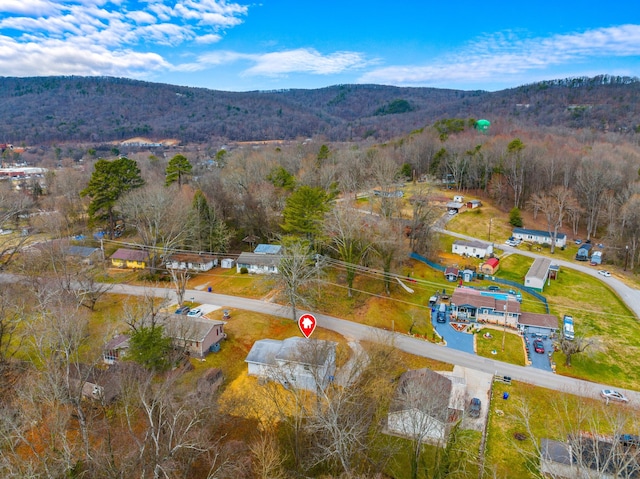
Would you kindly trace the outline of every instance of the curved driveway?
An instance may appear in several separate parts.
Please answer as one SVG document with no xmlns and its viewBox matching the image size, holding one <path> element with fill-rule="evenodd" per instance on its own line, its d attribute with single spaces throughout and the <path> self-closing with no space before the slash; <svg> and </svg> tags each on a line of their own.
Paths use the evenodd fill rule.
<svg viewBox="0 0 640 479">
<path fill-rule="evenodd" d="M 492 374 L 510 376 L 515 380 L 559 391 L 587 397 L 599 398 L 599 391 L 608 386 L 559 375 L 533 368 L 513 365 L 440 346 L 429 342 L 398 333 L 393 333 L 357 323 L 314 312 L 318 326 L 337 332 L 349 339 L 364 340 L 393 344 L 399 349 L 409 353 Z M 227 308 L 236 308 L 288 318 L 292 317 L 290 309 L 277 304 L 264 301 L 194 290 L 188 290 L 184 296 L 201 303 L 211 303 Z M 111 292 L 116 293 L 142 296 L 148 294 L 156 296 L 167 296 L 171 299 L 175 299 L 175 294 L 172 290 L 163 288 L 153 288 L 121 284 L 114 286 Z M 640 404 L 640 393 L 627 390 L 623 391 L 634 405 Z"/>
</svg>

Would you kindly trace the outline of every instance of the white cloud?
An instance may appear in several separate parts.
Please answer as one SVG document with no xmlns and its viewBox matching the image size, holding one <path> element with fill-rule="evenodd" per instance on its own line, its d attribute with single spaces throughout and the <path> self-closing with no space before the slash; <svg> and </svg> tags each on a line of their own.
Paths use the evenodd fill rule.
<svg viewBox="0 0 640 479">
<path fill-rule="evenodd" d="M 506 32 L 478 39 L 462 51 L 426 65 L 391 66 L 374 70 L 362 75 L 359 81 L 365 83 L 406 84 L 413 85 L 452 82 L 476 82 L 480 80 L 498 80 L 507 75 L 514 75 L 534 70 L 543 70 L 547 68 L 578 63 L 593 58 L 632 56 L 640 55 L 640 25 L 624 25 L 615 27 L 595 29 L 580 33 L 555 35 L 548 38 L 520 39 L 510 32 Z"/>
<path fill-rule="evenodd" d="M 160 55 L 152 53 L 143 53 L 126 50 L 112 52 L 100 46 L 87 46 L 79 47 L 70 43 L 58 40 L 50 40 L 40 43 L 17 43 L 6 37 L 0 37 L 0 70 L 19 76 L 64 75 L 102 75 L 125 76 L 138 76 L 147 71 L 172 68 Z"/>
<path fill-rule="evenodd" d="M 260 76 L 275 77 L 282 76 L 292 73 L 303 73 L 321 75 L 339 74 L 348 70 L 359 69 L 374 63 L 374 60 L 367 60 L 362 53 L 354 52 L 335 52 L 327 55 L 323 55 L 314 49 L 296 49 L 292 50 L 259 54 L 251 54 L 228 51 L 215 51 L 199 56 L 196 63 L 185 65 L 180 65 L 178 69 L 203 69 L 207 67 L 234 63 L 241 61 L 253 64 L 242 73 L 246 76 Z"/>
<path fill-rule="evenodd" d="M 18 62 L 3 70 L 23 75 L 58 74 L 110 74 L 127 71 L 131 68 L 145 70 L 144 60 L 149 60 L 148 69 L 153 70 L 160 68 L 175 69 L 168 61 L 164 60 L 158 52 L 167 47 L 171 48 L 192 42 L 199 44 L 211 44 L 221 40 L 223 30 L 240 24 L 248 11 L 247 6 L 222 0 L 180 0 L 176 3 L 166 0 L 128 0 L 0 0 L 0 41 L 2 45 L 0 64 L 8 58 Z M 143 47 L 147 52 L 135 51 Z M 47 58 L 57 58 L 54 63 Z"/>
<path fill-rule="evenodd" d="M 360 52 L 339 52 L 323 55 L 314 49 L 306 49 L 302 48 L 293 50 L 254 55 L 251 58 L 256 64 L 245 71 L 246 75 L 278 76 L 290 73 L 307 73 L 325 75 L 341 73 L 347 70 L 358 69 L 370 64 Z"/>
<path fill-rule="evenodd" d="M 39 16 L 51 15 L 56 13 L 59 9 L 55 2 L 44 0 L 2 0 L 0 3 L 0 13 L 4 13 Z"/>
<path fill-rule="evenodd" d="M 211 44 L 219 42 L 222 38 L 221 35 L 217 34 L 207 34 L 203 35 L 200 35 L 195 38 L 196 43 L 203 44 Z"/>
</svg>

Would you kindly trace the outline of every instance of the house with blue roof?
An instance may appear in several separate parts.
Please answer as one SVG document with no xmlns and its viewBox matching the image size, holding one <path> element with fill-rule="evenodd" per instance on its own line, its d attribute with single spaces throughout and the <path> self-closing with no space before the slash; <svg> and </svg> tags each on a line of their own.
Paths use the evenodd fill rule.
<svg viewBox="0 0 640 479">
<path fill-rule="evenodd" d="M 514 238 L 532 243 L 547 244 L 551 245 L 551 235 L 548 231 L 520 228 L 514 228 L 512 234 Z M 565 247 L 567 238 L 566 234 L 562 233 L 557 233 L 555 244 L 556 247 Z"/>
</svg>

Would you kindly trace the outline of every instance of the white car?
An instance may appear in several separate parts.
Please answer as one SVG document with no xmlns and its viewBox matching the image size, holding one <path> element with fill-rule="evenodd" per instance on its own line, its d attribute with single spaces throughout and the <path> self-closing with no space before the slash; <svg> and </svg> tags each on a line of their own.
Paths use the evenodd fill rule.
<svg viewBox="0 0 640 479">
<path fill-rule="evenodd" d="M 203 314 L 202 310 L 199 308 L 194 308 L 196 309 L 191 309 L 187 314 L 188 317 L 201 317 Z"/>
<path fill-rule="evenodd" d="M 605 270 L 599 270 L 598 273 L 599 274 L 605 277 L 611 277 L 611 273 L 609 271 Z"/>
<path fill-rule="evenodd" d="M 615 390 L 607 389 L 603 389 L 600 394 L 604 398 L 608 400 L 617 401 L 626 403 L 629 401 L 628 398 L 621 393 Z"/>
</svg>

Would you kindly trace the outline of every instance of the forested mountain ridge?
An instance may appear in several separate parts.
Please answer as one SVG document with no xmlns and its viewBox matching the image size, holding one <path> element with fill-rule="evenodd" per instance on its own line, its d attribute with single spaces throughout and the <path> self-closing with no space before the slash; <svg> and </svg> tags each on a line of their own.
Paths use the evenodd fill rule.
<svg viewBox="0 0 640 479">
<path fill-rule="evenodd" d="M 505 119 L 526 125 L 562 126 L 574 128 L 590 128 L 602 131 L 637 132 L 640 124 L 640 82 L 636 78 L 605 76 L 547 81 L 495 92 L 365 85 L 339 85 L 313 90 L 294 89 L 273 91 L 227 92 L 109 77 L 42 77 L 26 78 L 4 77 L 0 79 L 0 142 L 38 144 L 66 141 L 104 142 L 139 136 L 154 138 L 177 138 L 184 142 L 202 142 L 217 139 L 236 141 L 287 139 L 323 135 L 331 142 L 372 137 L 380 141 L 402 135 L 441 119 L 450 117 Z"/>
</svg>

